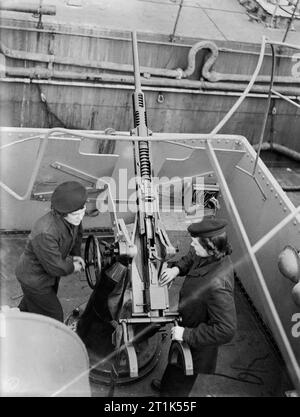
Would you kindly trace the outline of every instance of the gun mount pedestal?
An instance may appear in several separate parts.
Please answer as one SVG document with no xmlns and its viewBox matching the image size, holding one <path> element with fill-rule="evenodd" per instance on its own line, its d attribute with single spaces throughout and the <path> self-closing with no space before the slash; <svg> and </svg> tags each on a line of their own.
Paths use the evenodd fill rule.
<svg viewBox="0 0 300 417">
<path fill-rule="evenodd" d="M 128 338 L 128 333 L 134 338 L 145 326 L 140 324 L 132 325 L 127 325 L 124 321 L 115 328 L 113 325 L 103 321 L 99 316 L 95 306 L 101 297 L 98 293 L 97 298 L 94 291 L 94 297 L 91 297 L 88 303 L 80 306 L 71 313 L 66 320 L 67 325 L 73 327 L 77 327 L 77 332 L 85 344 L 89 356 L 90 366 L 90 380 L 95 383 L 103 383 L 109 385 L 113 381 L 116 385 L 129 383 L 142 379 L 154 369 L 160 359 L 163 349 L 168 347 L 165 331 L 161 331 L 159 326 L 148 327 L 145 337 L 136 338 L 135 342 L 124 344 L 124 336 Z M 117 350 L 113 342 L 116 336 L 120 338 L 119 342 L 122 349 Z"/>
<path fill-rule="evenodd" d="M 86 277 L 89 284 L 93 291 L 88 303 L 77 308 L 66 320 L 66 324 L 77 327 L 77 332 L 85 344 L 89 354 L 91 370 L 90 375 L 93 382 L 111 383 L 114 379 L 116 384 L 122 384 L 140 379 L 152 371 L 158 362 L 164 348 L 168 348 L 171 339 L 166 339 L 166 325 L 177 321 L 179 313 L 168 310 L 169 299 L 167 287 L 163 289 L 163 297 L 157 298 L 152 287 L 150 295 L 145 295 L 149 289 L 138 272 L 142 269 L 140 251 L 141 240 L 136 228 L 135 246 L 126 233 L 125 224 L 119 219 L 118 226 L 118 238 L 113 242 L 109 243 L 99 239 L 93 235 L 88 236 L 85 249 Z M 188 362 L 182 361 L 186 366 L 185 373 L 189 374 L 192 367 L 192 361 Z M 162 263 L 162 250 L 159 250 L 159 263 Z M 186 357 L 184 350 L 177 358 Z M 165 310 L 157 310 L 161 306 Z M 164 232 L 161 228 L 160 237 Z M 151 284 L 155 287 L 153 278 Z M 163 242 L 168 241 L 166 236 Z M 174 363 L 174 354 L 171 359 Z"/>
</svg>

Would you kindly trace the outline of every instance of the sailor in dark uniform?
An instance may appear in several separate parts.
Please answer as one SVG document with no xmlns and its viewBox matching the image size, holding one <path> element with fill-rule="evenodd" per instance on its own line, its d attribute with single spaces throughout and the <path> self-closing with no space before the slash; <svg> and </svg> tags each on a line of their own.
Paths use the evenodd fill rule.
<svg viewBox="0 0 300 417">
<path fill-rule="evenodd" d="M 152 388 L 160 390 L 160 396 L 188 396 L 199 373 L 211 374 L 215 372 L 219 346 L 228 342 L 233 338 L 236 328 L 236 312 L 234 298 L 234 276 L 233 267 L 229 255 L 231 251 L 225 230 L 226 220 L 213 218 L 209 218 L 197 223 L 192 224 L 187 228 L 192 238 L 190 251 L 176 263 L 171 264 L 169 268 L 165 269 L 160 278 L 161 285 L 167 285 L 178 275 L 186 277 L 181 289 L 179 299 L 179 312 L 182 319 L 179 326 L 174 326 L 171 330 L 172 340 L 186 341 L 190 348 L 193 358 L 194 376 L 185 376 L 179 366 L 172 364 L 168 364 L 161 381 L 152 380 Z"/>
<path fill-rule="evenodd" d="M 26 243 L 25 249 L 16 267 L 16 276 L 21 285 L 23 292 L 23 297 L 19 306 L 20 311 L 42 314 L 63 322 L 63 310 L 58 298 L 57 294 L 60 277 L 81 271 L 85 266 L 81 254 L 82 230 L 82 221 L 86 208 L 87 191 L 80 183 L 73 181 L 60 184 L 54 191 L 51 200 L 51 211 L 37 220 L 33 227 Z"/>
</svg>

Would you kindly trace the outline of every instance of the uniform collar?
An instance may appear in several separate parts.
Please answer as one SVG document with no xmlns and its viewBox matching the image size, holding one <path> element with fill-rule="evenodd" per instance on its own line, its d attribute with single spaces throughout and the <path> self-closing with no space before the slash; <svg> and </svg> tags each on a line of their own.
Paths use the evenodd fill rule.
<svg viewBox="0 0 300 417">
<path fill-rule="evenodd" d="M 56 219 L 64 225 L 71 234 L 73 234 L 75 229 L 78 226 L 75 226 L 66 221 L 63 215 L 54 211 L 53 210 L 53 214 Z"/>
<path fill-rule="evenodd" d="M 218 268 L 223 262 L 227 257 L 228 256 L 226 256 L 222 258 L 218 260 L 217 260 L 212 257 L 207 258 L 202 264 L 200 262 L 200 276 L 204 276 L 208 274 L 210 272 Z"/>
<path fill-rule="evenodd" d="M 67 221 L 64 217 L 61 217 L 62 220 L 65 225 L 69 231 L 73 234 L 76 229 L 78 226 L 73 225 Z"/>
</svg>

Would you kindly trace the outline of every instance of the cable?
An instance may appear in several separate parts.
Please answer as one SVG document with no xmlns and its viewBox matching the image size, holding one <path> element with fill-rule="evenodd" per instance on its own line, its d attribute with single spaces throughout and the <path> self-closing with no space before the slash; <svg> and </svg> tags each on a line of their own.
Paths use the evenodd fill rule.
<svg viewBox="0 0 300 417">
<path fill-rule="evenodd" d="M 300 162 L 300 153 L 297 151 L 289 148 L 283 145 L 276 143 L 263 142 L 261 145 L 261 150 L 264 151 L 269 151 L 267 150 L 273 151 L 292 159 L 296 161 Z M 258 151 L 258 144 L 254 144 L 256 145 L 252 145 L 254 149 L 254 150 Z"/>
<path fill-rule="evenodd" d="M 214 373 L 211 375 L 224 377 L 226 378 L 240 382 L 252 384 L 257 385 L 264 385 L 264 382 L 261 377 L 258 376 L 253 373 L 247 371 L 243 372 L 240 372 L 237 377 L 235 377 L 228 375 L 220 373 Z M 245 378 L 246 374 L 247 375 L 251 377 L 255 380 L 256 378 L 257 382 L 255 382 Z"/>
<path fill-rule="evenodd" d="M 36 84 L 39 93 L 39 97 L 44 107 L 46 113 L 47 119 L 47 123 L 49 128 L 54 127 L 62 127 L 66 129 L 77 129 L 76 127 L 70 126 L 69 127 L 53 112 L 50 108 L 45 95 L 42 91 L 40 85 L 38 84 Z M 50 118 L 51 116 L 57 121 L 59 122 L 59 126 L 55 126 L 55 123 L 51 123 L 51 119 Z"/>
<path fill-rule="evenodd" d="M 272 65 L 270 82 L 267 101 L 267 105 L 265 111 L 260 137 L 257 150 L 256 158 L 254 164 L 252 176 L 254 176 L 258 162 L 265 132 L 269 113 L 272 96 L 272 90 L 274 81 L 275 65 L 275 60 L 276 58 L 274 45 L 270 44 L 272 52 Z"/>
<path fill-rule="evenodd" d="M 231 366 L 233 370 L 234 369 L 238 369 L 242 371 L 243 372 L 239 372 L 237 377 L 234 377 L 226 374 L 218 373 L 214 373 L 213 375 L 225 377 L 234 380 L 241 382 L 259 385 L 264 385 L 264 382 L 262 378 L 258 376 L 254 373 L 252 368 L 255 363 L 260 360 L 264 360 L 268 358 L 269 354 L 267 352 L 267 354 L 261 357 L 257 357 L 252 360 L 248 366 L 244 368 L 242 367 L 237 367 Z M 250 380 L 252 377 L 252 381 Z"/>
<path fill-rule="evenodd" d="M 241 95 L 232 107 L 224 117 L 210 133 L 209 136 L 217 134 L 222 127 L 224 126 L 246 97 L 251 89 L 254 83 L 261 68 L 264 56 L 266 44 L 267 41 L 265 36 L 263 36 L 262 40 L 261 49 L 259 57 L 256 68 L 251 78 L 249 83 L 242 94 Z"/>
</svg>

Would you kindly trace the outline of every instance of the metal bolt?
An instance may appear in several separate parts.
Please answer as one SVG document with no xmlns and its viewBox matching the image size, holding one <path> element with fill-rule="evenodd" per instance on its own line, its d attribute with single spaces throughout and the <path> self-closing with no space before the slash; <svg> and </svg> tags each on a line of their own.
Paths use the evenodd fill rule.
<svg viewBox="0 0 300 417">
<path fill-rule="evenodd" d="M 157 97 L 157 102 L 159 103 L 163 103 L 165 100 L 165 98 L 163 94 L 161 93 L 159 93 Z"/>
</svg>

